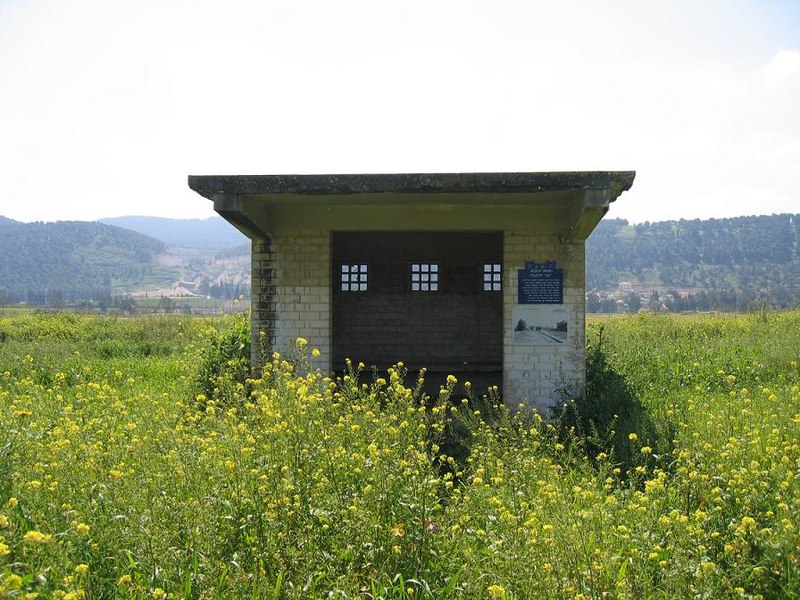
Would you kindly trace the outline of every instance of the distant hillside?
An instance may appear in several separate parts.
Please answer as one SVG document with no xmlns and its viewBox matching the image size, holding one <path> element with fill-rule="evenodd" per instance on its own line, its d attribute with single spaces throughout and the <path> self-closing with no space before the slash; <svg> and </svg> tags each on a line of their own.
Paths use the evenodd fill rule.
<svg viewBox="0 0 800 600">
<path fill-rule="evenodd" d="M 251 244 L 249 240 L 247 242 L 242 244 L 221 250 L 215 253 L 215 259 L 220 260 L 230 258 L 245 257 L 249 259 L 251 252 Z"/>
<path fill-rule="evenodd" d="M 100 299 L 110 297 L 118 286 L 128 287 L 172 282 L 176 277 L 175 269 L 154 263 L 154 258 L 166 249 L 164 243 L 136 232 L 100 223 L 67 221 L 51 223 L 23 223 L 0 217 L 0 301 L 55 305 L 81 299 Z"/>
<path fill-rule="evenodd" d="M 213 217 L 206 219 L 174 219 L 140 216 L 127 216 L 102 219 L 98 222 L 133 230 L 161 241 L 167 245 L 188 248 L 199 248 L 211 250 L 218 250 L 242 244 L 248 239 L 221 217 Z"/>
<path fill-rule="evenodd" d="M 646 306 L 675 310 L 740 310 L 754 305 L 783 307 L 800 305 L 800 214 L 634 224 L 618 219 L 602 220 L 587 242 L 587 308 L 591 311 L 635 310 Z M 133 217 L 104 220 L 115 223 L 131 222 L 160 236 L 160 241 L 138 232 L 99 222 L 20 223 L 0 216 L 0 303 L 57 304 L 154 290 L 191 282 L 196 293 L 205 296 L 228 298 L 246 294 L 249 287 L 249 242 L 223 219 L 192 220 Z"/>
<path fill-rule="evenodd" d="M 670 221 L 632 225 L 624 220 L 615 219 L 601 221 L 587 242 L 587 291 L 616 290 L 621 282 L 628 282 L 634 287 L 726 292 L 740 308 L 750 301 L 763 299 L 777 307 L 800 305 L 800 213 L 723 219 Z"/>
</svg>

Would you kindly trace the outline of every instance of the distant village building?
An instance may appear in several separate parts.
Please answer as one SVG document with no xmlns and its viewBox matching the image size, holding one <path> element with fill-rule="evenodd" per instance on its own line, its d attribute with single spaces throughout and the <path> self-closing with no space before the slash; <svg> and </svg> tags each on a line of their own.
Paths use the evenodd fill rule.
<svg viewBox="0 0 800 600">
<path fill-rule="evenodd" d="M 133 297 L 174 298 L 197 297 L 198 295 L 195 291 L 188 289 L 187 285 L 187 282 L 180 282 L 169 288 L 164 288 L 135 292 L 131 294 Z M 194 283 L 190 282 L 188 285 L 194 287 Z"/>
<path fill-rule="evenodd" d="M 549 172 L 515 173 L 345 175 L 189 176 L 189 187 L 213 201 L 216 211 L 252 239 L 252 316 L 254 357 L 262 331 L 270 350 L 284 351 L 300 336 L 321 351 L 320 366 L 327 371 L 342 371 L 348 358 L 382 370 L 401 360 L 412 372 L 426 366 L 428 380 L 438 385 L 448 373 L 472 382 L 476 389 L 497 384 L 507 405 L 524 402 L 544 408 L 558 402 L 564 393 L 578 393 L 585 385 L 585 269 L 584 242 L 614 200 L 632 185 L 634 172 Z"/>
</svg>

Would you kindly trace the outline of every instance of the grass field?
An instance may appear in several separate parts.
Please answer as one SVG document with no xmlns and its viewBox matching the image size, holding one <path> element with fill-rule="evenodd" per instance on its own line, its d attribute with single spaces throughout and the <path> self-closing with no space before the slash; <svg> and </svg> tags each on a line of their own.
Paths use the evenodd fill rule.
<svg viewBox="0 0 800 600">
<path fill-rule="evenodd" d="M 18 316 L 32 314 L 36 312 L 36 308 L 32 307 L 24 306 L 12 306 L 0 305 L 0 318 L 5 317 Z"/>
<path fill-rule="evenodd" d="M 263 377 L 244 381 L 247 332 L 245 317 L 21 315 L 0 318 L 0 598 L 684 598 L 796 598 L 800 593 L 800 312 L 732 316 L 677 317 L 641 315 L 592 322 L 587 333 L 590 379 L 586 398 L 566 399 L 558 414 L 542 416 L 520 409 L 510 412 L 486 399 L 452 400 L 446 387 L 438 399 L 424 401 L 402 385 L 402 367 L 362 388 L 353 374 L 336 383 L 313 369 L 316 352 L 303 341 L 266 360 Z"/>
</svg>

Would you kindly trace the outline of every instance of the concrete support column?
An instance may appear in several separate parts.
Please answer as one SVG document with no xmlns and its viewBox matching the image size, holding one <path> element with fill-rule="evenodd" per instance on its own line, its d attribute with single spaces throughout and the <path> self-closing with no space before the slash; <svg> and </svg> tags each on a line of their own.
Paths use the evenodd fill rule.
<svg viewBox="0 0 800 600">
<path fill-rule="evenodd" d="M 271 239 L 269 259 L 264 261 L 271 273 L 271 293 L 266 294 L 265 304 L 273 307 L 277 315 L 272 330 L 271 349 L 282 354 L 293 348 L 296 338 L 303 337 L 308 341 L 310 347 L 320 350 L 320 355 L 314 363 L 325 371 L 331 370 L 331 297 L 330 232 L 322 230 L 295 232 L 276 232 Z"/>
<path fill-rule="evenodd" d="M 252 330 L 251 345 L 251 358 L 254 368 L 258 368 L 262 352 L 270 353 L 275 349 L 277 330 L 276 283 L 275 284 L 276 268 L 273 256 L 271 238 L 258 238 L 251 241 L 252 250 L 251 275 L 252 284 L 251 311 Z"/>
<path fill-rule="evenodd" d="M 545 410 L 562 402 L 563 397 L 581 393 L 585 384 L 584 283 L 585 260 L 583 244 L 562 244 L 556 235 L 530 230 L 512 230 L 504 232 L 504 333 L 503 394 L 505 403 L 512 407 L 522 403 Z M 514 343 L 514 309 L 518 304 L 518 271 L 528 262 L 555 261 L 564 274 L 564 306 L 568 308 L 569 341 L 562 345 L 523 345 Z"/>
</svg>

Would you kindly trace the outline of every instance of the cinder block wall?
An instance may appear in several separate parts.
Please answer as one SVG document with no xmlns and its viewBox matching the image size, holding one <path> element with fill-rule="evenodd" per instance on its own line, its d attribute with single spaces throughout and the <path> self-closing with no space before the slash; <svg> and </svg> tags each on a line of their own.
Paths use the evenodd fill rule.
<svg viewBox="0 0 800 600">
<path fill-rule="evenodd" d="M 269 350 L 285 353 L 292 347 L 298 337 L 307 338 L 310 348 L 318 348 L 322 354 L 314 363 L 325 371 L 329 371 L 331 366 L 330 311 L 330 233 L 326 231 L 279 233 L 266 240 L 254 240 L 252 248 L 252 289 L 253 353 L 254 363 L 258 360 L 259 332 L 264 330 Z"/>
<path fill-rule="evenodd" d="M 274 347 L 277 315 L 275 300 L 276 289 L 275 284 L 275 264 L 272 253 L 271 239 L 252 239 L 251 244 L 251 362 L 256 369 L 261 361 L 260 348 L 270 352 Z M 265 334 L 263 340 L 259 339 L 261 333 Z"/>
<path fill-rule="evenodd" d="M 527 231 L 506 231 L 504 237 L 504 358 L 503 389 L 504 402 L 511 407 L 523 403 L 543 409 L 556 405 L 562 400 L 562 392 L 578 393 L 585 383 L 585 306 L 584 285 L 585 269 L 584 244 L 561 244 L 557 236 Z M 562 346 L 514 345 L 513 338 L 512 312 L 518 301 L 518 269 L 524 268 L 526 261 L 543 262 L 556 260 L 558 267 L 563 269 L 564 279 L 564 304 L 569 307 L 569 342 Z"/>
</svg>

